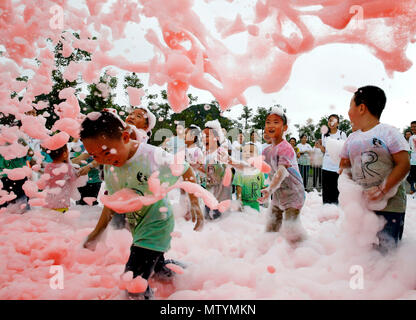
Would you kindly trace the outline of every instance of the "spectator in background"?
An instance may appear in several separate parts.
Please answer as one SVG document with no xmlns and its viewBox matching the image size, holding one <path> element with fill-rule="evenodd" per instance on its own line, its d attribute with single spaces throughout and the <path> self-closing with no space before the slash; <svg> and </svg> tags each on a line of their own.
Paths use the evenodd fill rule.
<svg viewBox="0 0 416 320">
<path fill-rule="evenodd" d="M 408 129 L 408 130 L 405 131 L 404 136 L 407 142 L 409 142 L 410 137 L 413 135 L 412 131 Z"/>
<path fill-rule="evenodd" d="M 407 180 L 409 183 L 411 188 L 410 193 L 410 194 L 414 194 L 416 190 L 415 186 L 416 182 L 416 121 L 412 121 L 411 124 L 411 131 L 413 135 L 409 138 L 410 154 L 410 161 L 411 167 L 410 172 L 407 178 Z"/>
<path fill-rule="evenodd" d="M 319 139 L 315 142 L 314 146 L 313 151 L 311 155 L 311 165 L 313 173 L 313 188 L 317 189 L 322 187 L 322 170 L 323 154 L 320 148 L 322 141 L 323 140 Z"/>
<path fill-rule="evenodd" d="M 300 156 L 298 147 L 296 146 L 297 142 L 295 138 L 293 137 L 292 136 L 289 140 L 289 142 L 292 146 L 295 151 L 297 158 L 301 157 Z"/>
<path fill-rule="evenodd" d="M 319 146 L 324 155 L 322 169 L 322 193 L 323 203 L 333 203 L 338 204 L 338 199 L 339 193 L 337 185 L 339 174 L 339 164 L 335 163 L 331 160 L 330 156 L 326 149 L 326 144 L 329 139 L 344 140 L 344 142 L 347 138 L 346 134 L 338 129 L 339 121 L 339 116 L 335 114 L 331 114 L 328 119 L 328 125 L 329 129 L 328 132 L 322 135 L 322 145 Z"/>
<path fill-rule="evenodd" d="M 300 156 L 298 158 L 299 169 L 302 177 L 305 190 L 307 190 L 309 173 L 311 163 L 310 162 L 310 157 L 312 153 L 312 147 L 307 143 L 308 139 L 307 135 L 306 134 L 302 134 L 300 138 L 300 142 L 296 147 L 298 148 Z"/>
<path fill-rule="evenodd" d="M 258 135 L 256 131 L 252 131 L 250 134 L 250 142 L 252 142 L 256 147 L 257 152 L 258 152 L 262 149 L 262 145 L 258 138 Z M 257 153 L 256 157 L 258 155 Z"/>
<path fill-rule="evenodd" d="M 232 144 L 232 152 L 231 156 L 234 160 L 239 161 L 243 160 L 242 159 L 242 149 L 244 145 L 244 135 L 242 131 L 239 131 L 237 138 Z"/>
</svg>

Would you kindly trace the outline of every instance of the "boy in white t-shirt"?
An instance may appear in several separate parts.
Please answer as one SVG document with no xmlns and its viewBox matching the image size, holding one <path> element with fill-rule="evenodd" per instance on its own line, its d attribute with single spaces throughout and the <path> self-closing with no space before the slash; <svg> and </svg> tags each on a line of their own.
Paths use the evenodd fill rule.
<svg viewBox="0 0 416 320">
<path fill-rule="evenodd" d="M 340 168 L 351 168 L 352 179 L 363 187 L 368 200 L 378 202 L 388 199 L 386 207 L 379 211 L 375 211 L 375 214 L 385 218 L 386 222 L 384 229 L 377 234 L 379 241 L 377 248 L 383 253 L 395 246 L 402 237 L 406 207 L 406 196 L 403 181 L 409 171 L 410 167 L 408 152 L 409 146 L 404 138 L 397 129 L 389 125 L 380 123 L 379 119 L 386 103 L 386 98 L 383 90 L 374 86 L 367 86 L 358 89 L 352 97 L 348 114 L 354 131 L 348 138 L 341 153 Z"/>
</svg>

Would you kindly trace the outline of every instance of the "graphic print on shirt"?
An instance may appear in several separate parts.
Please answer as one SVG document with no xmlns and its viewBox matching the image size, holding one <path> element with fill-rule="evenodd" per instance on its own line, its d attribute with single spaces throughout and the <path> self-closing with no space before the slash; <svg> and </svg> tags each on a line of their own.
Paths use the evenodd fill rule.
<svg viewBox="0 0 416 320">
<path fill-rule="evenodd" d="M 378 161 L 378 154 L 373 151 L 365 151 L 367 152 L 362 152 L 361 157 L 361 163 L 362 177 L 356 177 L 359 179 L 366 179 L 368 176 L 373 177 L 376 175 L 380 176 L 380 174 L 370 168 L 370 166 Z"/>
</svg>

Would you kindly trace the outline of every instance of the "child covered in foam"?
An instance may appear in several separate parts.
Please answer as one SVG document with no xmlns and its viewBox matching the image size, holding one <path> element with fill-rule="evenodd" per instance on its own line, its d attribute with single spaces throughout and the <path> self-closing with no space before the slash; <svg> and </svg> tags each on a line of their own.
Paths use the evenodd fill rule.
<svg viewBox="0 0 416 320">
<path fill-rule="evenodd" d="M 233 183 L 236 187 L 237 194 L 237 198 L 241 203 L 241 207 L 248 206 L 260 212 L 260 208 L 258 200 L 261 196 L 261 191 L 265 186 L 265 179 L 264 174 L 258 168 L 254 167 L 247 167 L 242 170 L 236 170 L 235 177 L 234 175 Z M 258 151 L 257 146 L 253 142 L 249 142 L 243 146 L 242 151 L 242 155 L 243 161 L 248 162 L 250 158 L 252 158 L 258 155 Z"/>
<path fill-rule="evenodd" d="M 383 90 L 374 86 L 365 86 L 357 90 L 351 100 L 348 114 L 352 124 L 353 132 L 348 138 L 342 150 L 340 166 L 345 173 L 349 173 L 354 181 L 363 187 L 369 209 L 374 211 L 376 215 L 383 217 L 386 221 L 384 228 L 377 235 L 379 239 L 378 249 L 383 252 L 395 247 L 402 236 L 404 228 L 404 222 L 406 207 L 406 194 L 403 182 L 410 169 L 410 165 L 408 153 L 409 146 L 402 134 L 395 128 L 387 124 L 382 124 L 379 120 L 386 103 L 386 97 Z"/>
<path fill-rule="evenodd" d="M 287 129 L 287 119 L 285 114 L 280 107 L 273 107 L 267 117 L 265 125 L 265 131 L 273 144 L 262 151 L 267 163 L 271 167 L 269 187 L 262 190 L 263 197 L 258 200 L 262 202 L 266 200 L 272 195 L 272 201 L 270 211 L 271 216 L 266 229 L 267 231 L 276 232 L 280 230 L 284 217 L 283 233 L 288 241 L 295 243 L 305 238 L 305 233 L 300 223 L 299 215 L 305 200 L 305 192 L 302 179 L 298 167 L 296 154 L 292 146 L 283 137 L 284 133 Z"/>
<path fill-rule="evenodd" d="M 104 165 L 104 176 L 107 190 L 111 194 L 127 188 L 142 196 L 151 196 L 149 177 L 158 170 L 160 182 L 173 185 L 181 175 L 185 181 L 195 181 L 195 177 L 186 162 L 183 165 L 181 174 L 174 177 L 169 166 L 174 163 L 173 156 L 162 149 L 148 144 L 131 139 L 131 133 L 127 125 L 113 113 L 108 112 L 92 113 L 82 122 L 81 138 L 88 153 L 92 155 L 97 162 Z M 134 279 L 139 276 L 146 280 L 153 274 L 160 279 L 170 279 L 174 274 L 165 265 L 164 253 L 170 248 L 171 234 L 174 228 L 174 219 L 169 200 L 165 197 L 153 203 L 143 206 L 138 210 L 126 213 L 133 239 L 129 258 L 126 265 L 125 272 L 132 271 Z M 115 212 L 105 205 L 96 227 L 90 234 L 84 244 L 85 248 L 90 248 L 99 237 L 107 226 Z M 204 219 L 199 207 L 198 199 L 190 193 L 189 197 L 192 207 L 191 213 L 194 221 L 196 220 L 195 230 L 202 227 Z M 153 291 L 148 285 L 146 291 L 141 293 L 128 293 L 129 297 L 135 299 L 152 299 Z"/>
<path fill-rule="evenodd" d="M 43 207 L 52 209 L 63 213 L 67 211 L 70 205 L 70 197 L 74 198 L 79 197 L 79 193 L 77 191 L 77 173 L 74 168 L 70 163 L 69 158 L 69 152 L 66 143 L 64 146 L 55 150 L 50 150 L 49 154 L 53 162 L 46 165 L 43 176 L 41 178 L 38 182 L 38 186 L 46 191 L 45 204 Z"/>
<path fill-rule="evenodd" d="M 218 120 L 208 121 L 205 125 L 203 132 L 203 139 L 205 146 L 205 164 L 198 167 L 198 169 L 206 175 L 205 188 L 212 193 L 219 202 L 227 200 L 231 200 L 231 194 L 232 186 L 223 184 L 223 179 L 226 173 L 227 166 L 229 159 L 226 143 L 227 143 Z M 216 219 L 221 216 L 221 212 L 217 209 L 211 210 L 209 207 L 205 206 L 205 217 L 208 219 Z"/>
</svg>

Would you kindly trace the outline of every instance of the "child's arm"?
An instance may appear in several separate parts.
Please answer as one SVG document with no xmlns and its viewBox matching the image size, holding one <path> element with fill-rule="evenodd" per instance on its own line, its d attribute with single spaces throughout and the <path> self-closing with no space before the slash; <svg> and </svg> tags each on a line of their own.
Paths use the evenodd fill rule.
<svg viewBox="0 0 416 320">
<path fill-rule="evenodd" d="M 348 169 L 351 168 L 351 163 L 349 159 L 347 158 L 341 158 L 339 165 L 340 171 L 339 169 L 339 174 L 341 175 L 344 169 Z"/>
<path fill-rule="evenodd" d="M 276 190 L 280 188 L 280 186 L 283 181 L 289 174 L 285 166 L 281 165 L 279 165 L 277 170 L 271 181 L 270 185 L 266 188 L 261 190 L 263 196 L 257 200 L 262 203 L 263 202 L 268 199 L 271 193 L 275 192 Z"/>
<path fill-rule="evenodd" d="M 241 186 L 237 185 L 236 187 L 237 195 L 237 200 L 240 200 L 241 202 L 242 197 L 241 192 L 242 194 L 242 190 Z"/>
<path fill-rule="evenodd" d="M 95 228 L 88 236 L 86 240 L 83 245 L 84 248 L 92 248 L 92 242 L 94 242 L 106 228 L 108 224 L 111 220 L 114 213 L 113 211 L 105 206 L 104 207 L 100 217 Z"/>
<path fill-rule="evenodd" d="M 89 154 L 86 152 L 83 153 L 77 157 L 71 159 L 71 162 L 75 164 L 79 164 L 83 161 L 89 158 Z"/>
<path fill-rule="evenodd" d="M 90 170 L 99 166 L 99 163 L 97 161 L 93 160 L 92 162 L 85 166 L 79 169 L 78 174 L 80 176 L 88 174 Z"/>
<path fill-rule="evenodd" d="M 191 204 L 191 210 L 192 222 L 196 222 L 194 229 L 195 230 L 199 230 L 203 227 L 204 217 L 201 211 L 199 204 L 198 198 L 193 195 L 194 194 L 188 194 Z M 190 182 L 195 183 L 196 179 L 194 174 L 191 168 L 188 168 L 188 169 L 182 176 L 184 180 Z"/>
<path fill-rule="evenodd" d="M 393 154 L 392 154 L 394 165 L 392 172 L 387 177 L 381 185 L 371 188 L 367 192 L 369 199 L 375 201 L 379 200 L 385 196 L 388 192 L 396 186 L 405 178 L 408 173 L 410 169 L 410 163 L 407 151 L 403 151 Z"/>
</svg>

